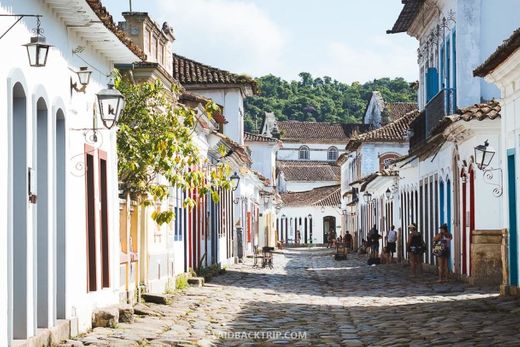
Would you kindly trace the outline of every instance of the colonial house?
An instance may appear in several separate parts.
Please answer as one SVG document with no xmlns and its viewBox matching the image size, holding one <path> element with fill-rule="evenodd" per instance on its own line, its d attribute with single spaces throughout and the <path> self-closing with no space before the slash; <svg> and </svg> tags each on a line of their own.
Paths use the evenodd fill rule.
<svg viewBox="0 0 520 347">
<path fill-rule="evenodd" d="M 519 213 L 518 174 L 520 167 L 520 161 L 518 157 L 520 141 L 518 136 L 520 128 L 518 121 L 520 117 L 520 91 L 519 87 L 520 73 L 520 29 L 516 29 L 511 36 L 500 45 L 474 72 L 475 76 L 484 77 L 486 81 L 493 83 L 499 88 L 501 95 L 500 101 L 501 107 L 501 142 L 495 144 L 495 148 L 499 146 L 499 151 L 493 150 L 490 145 L 487 150 L 493 157 L 493 152 L 497 152 L 494 156 L 502 155 L 498 160 L 503 164 L 499 167 L 486 167 L 486 169 L 502 177 L 502 186 L 496 186 L 503 191 L 502 208 L 502 224 L 508 234 L 503 236 L 507 242 L 506 253 L 502 257 L 504 269 L 501 290 L 501 294 L 508 294 L 519 295 L 520 291 L 519 268 L 520 263 L 518 230 L 519 230 L 518 217 Z"/>
<path fill-rule="evenodd" d="M 396 172 L 388 170 L 392 162 L 408 153 L 408 131 L 410 123 L 418 116 L 419 112 L 413 110 L 403 115 L 393 115 L 395 120 L 383 126 L 355 136 L 350 139 L 345 147 L 346 152 L 340 156 L 337 162 L 341 167 L 341 192 L 343 199 L 342 207 L 344 212 L 345 222 L 345 228 L 351 232 L 355 241 L 355 245 L 359 245 L 362 239 L 367 239 L 367 233 L 374 224 L 384 237 L 394 222 L 393 217 L 394 203 L 386 197 L 386 190 L 393 185 L 398 177 Z M 384 180 L 387 184 L 381 192 L 376 191 L 369 185 L 377 178 Z"/>
<path fill-rule="evenodd" d="M 99 0 L 7 1 L 0 3 L 0 13 L 13 17 L 2 17 L 6 28 L 13 22 L 12 28 L 2 39 L 2 48 L 10 53 L 5 55 L 0 72 L 3 82 L 0 91 L 6 107 L 2 108 L 0 156 L 6 164 L 0 172 L 0 234 L 1 254 L 0 281 L 4 284 L 0 292 L 0 345 L 7 346 L 25 342 L 31 346 L 41 329 L 53 329 L 53 342 L 90 328 L 92 313 L 96 308 L 119 303 L 119 219 L 110 217 L 118 214 L 118 201 L 116 135 L 116 119 L 111 118 L 122 108 L 108 109 L 104 102 L 97 103 L 96 93 L 103 95 L 115 64 L 128 64 L 145 59 L 145 54 L 117 28 Z M 49 46 L 42 44 L 41 29 L 45 30 Z M 41 36 L 31 39 L 32 44 L 24 47 L 32 36 Z M 26 54 L 38 48 L 38 54 Z"/>
<path fill-rule="evenodd" d="M 489 2 L 445 1 L 417 1 L 406 2 L 390 33 L 406 32 L 419 41 L 418 57 L 419 73 L 418 102 L 420 113 L 410 125 L 410 147 L 408 155 L 402 158 L 393 168 L 399 171 L 399 186 L 394 203 L 400 206 L 400 214 L 394 208 L 394 220 L 401 220 L 400 226 L 405 230 L 410 223 L 416 223 L 430 250 L 425 253 L 425 261 L 432 265 L 436 264 L 431 252 L 433 237 L 441 223 L 447 223 L 452 235 L 450 269 L 461 277 L 476 280 L 497 279 L 492 275 L 485 276 L 481 271 L 479 256 L 472 254 L 480 235 L 489 231 L 496 233 L 501 228 L 503 211 L 500 190 L 493 188 L 501 185 L 499 176 L 483 172 L 475 157 L 475 147 L 485 143 L 500 144 L 500 105 L 492 99 L 498 95 L 497 88 L 484 81 L 473 77 L 472 72 L 475 66 L 498 45 L 500 41 L 519 25 L 520 20 L 512 14 L 518 6 L 515 1 L 506 1 L 497 6 Z M 501 164 L 502 154 L 498 152 L 491 165 L 498 168 Z M 499 19 L 501 26 L 494 25 Z M 401 242 L 406 241 L 406 233 Z"/>
<path fill-rule="evenodd" d="M 245 143 L 251 153 L 251 158 L 253 159 L 252 168 L 257 171 L 259 175 L 264 181 L 267 184 L 261 192 L 260 211 L 262 218 L 260 218 L 258 245 L 259 248 L 266 246 L 274 247 L 276 244 L 275 225 L 277 212 L 280 208 L 280 203 L 276 185 L 276 154 L 283 145 L 281 141 L 271 135 L 266 135 L 254 134 L 245 132 Z"/>
<path fill-rule="evenodd" d="M 208 98 L 212 100 L 223 107 L 223 112 L 226 122 L 220 125 L 219 132 L 230 139 L 236 151 L 245 151 L 244 143 L 244 108 L 243 104 L 244 98 L 257 92 L 257 86 L 253 79 L 247 76 L 239 75 L 203 64 L 173 53 L 173 76 L 188 92 Z M 221 253 L 233 255 L 228 261 L 232 261 L 236 256 L 240 257 L 244 251 L 252 250 L 254 240 L 248 235 L 254 235 L 252 228 L 257 227 L 259 220 L 258 203 L 254 197 L 255 185 L 260 184 L 257 177 L 250 169 L 251 163 L 250 154 L 246 151 L 248 158 L 237 169 L 237 173 L 240 177 L 240 183 L 235 193 L 233 213 L 234 219 L 234 228 L 232 237 L 233 251 Z M 240 238 L 243 229 L 245 229 L 245 238 L 243 242 Z"/>
<path fill-rule="evenodd" d="M 357 132 L 365 130 L 368 126 L 356 124 L 325 123 L 290 121 L 272 121 L 268 113 L 262 130 L 263 134 L 279 134 L 283 147 L 278 152 L 276 161 L 277 179 L 277 188 L 280 193 L 284 204 L 279 214 L 277 226 L 279 240 L 291 243 L 295 242 L 319 244 L 326 243 L 327 235 L 332 229 L 339 236 L 342 232 L 340 222 L 341 210 L 340 197 L 340 167 L 335 163 L 339 156 L 345 152 L 343 144 Z M 305 238 L 305 229 L 313 229 L 312 237 Z M 302 226 L 311 223 L 309 227 Z M 300 235 L 297 241 L 298 230 Z"/>
</svg>

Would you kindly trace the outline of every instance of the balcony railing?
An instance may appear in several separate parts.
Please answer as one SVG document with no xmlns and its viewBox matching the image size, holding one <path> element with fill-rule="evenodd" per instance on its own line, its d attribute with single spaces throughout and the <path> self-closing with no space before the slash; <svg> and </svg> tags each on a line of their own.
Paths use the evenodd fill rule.
<svg viewBox="0 0 520 347">
<path fill-rule="evenodd" d="M 425 108 L 426 120 L 426 135 L 428 136 L 431 132 L 445 116 L 453 114 L 455 111 L 455 89 L 451 88 L 447 89 L 443 89 L 429 101 Z"/>
<path fill-rule="evenodd" d="M 423 112 L 411 123 L 410 127 L 412 134 L 410 138 L 410 151 L 425 143 L 432 131 L 444 117 L 455 113 L 456 108 L 455 89 L 450 88 L 448 89 L 443 89 L 432 98 L 425 107 Z"/>
</svg>

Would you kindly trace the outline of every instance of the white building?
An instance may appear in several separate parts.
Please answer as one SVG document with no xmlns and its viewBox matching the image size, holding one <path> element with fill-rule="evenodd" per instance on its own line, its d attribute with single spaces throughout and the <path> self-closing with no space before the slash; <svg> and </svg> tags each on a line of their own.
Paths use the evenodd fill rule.
<svg viewBox="0 0 520 347">
<path fill-rule="evenodd" d="M 396 174 L 391 171 L 387 171 L 392 162 L 408 153 L 408 129 L 411 122 L 419 115 L 419 111 L 412 111 L 403 115 L 396 116 L 393 121 L 383 126 L 356 136 L 349 140 L 346 147 L 346 153 L 338 158 L 338 163 L 341 167 L 341 181 L 342 207 L 344 211 L 344 228 L 350 231 L 359 246 L 362 239 L 367 239 L 367 233 L 375 224 L 381 234 L 385 234 L 393 223 L 392 212 L 394 208 L 393 202 L 386 200 L 385 195 L 386 190 L 393 185 Z M 382 196 L 367 185 L 377 177 L 385 177 L 386 185 L 382 191 Z M 371 193 L 371 197 L 368 202 L 362 197 Z"/>
<path fill-rule="evenodd" d="M 502 1 L 498 7 L 494 2 L 472 2 L 459 0 L 433 1 L 407 1 L 390 33 L 406 32 L 419 40 L 418 59 L 419 79 L 418 102 L 421 113 L 411 124 L 409 155 L 401 160 L 397 165 L 400 177 L 397 203 L 401 209 L 401 226 L 405 231 L 410 222 L 416 223 L 430 249 L 433 237 L 441 223 L 447 223 L 453 236 L 450 269 L 462 277 L 470 277 L 472 273 L 471 249 L 474 230 L 497 230 L 501 228 L 503 208 L 499 194 L 493 195 L 495 185 L 499 185 L 500 177 L 494 176 L 490 185 L 485 182 L 487 177 L 475 165 L 474 148 L 488 140 L 491 145 L 500 143 L 500 106 L 495 101 L 480 103 L 498 96 L 498 89 L 486 82 L 472 76 L 473 69 L 514 29 L 520 24 L 520 19 L 513 14 L 518 7 L 517 1 Z M 491 166 L 498 167 L 502 165 L 502 154 L 498 153 Z M 429 250 L 425 255 L 425 261 L 433 265 L 435 261 Z M 406 242 L 406 234 L 401 241 Z"/>
<path fill-rule="evenodd" d="M 518 173 L 520 169 L 520 161 L 518 157 L 520 142 L 520 120 L 520 50 L 520 29 L 516 29 L 510 37 L 474 71 L 475 76 L 485 77 L 485 80 L 496 85 L 501 93 L 500 103 L 502 108 L 501 129 L 501 142 L 495 146 L 500 148 L 496 156 L 501 155 L 498 159 L 503 163 L 501 167 L 503 171 L 496 172 L 502 176 L 503 191 L 502 224 L 508 230 L 508 268 L 509 278 L 503 279 L 502 293 L 519 294 L 519 267 L 520 263 L 519 250 L 520 241 L 518 237 L 519 224 L 519 206 Z"/>
<path fill-rule="evenodd" d="M 340 167 L 335 163 L 339 156 L 345 152 L 344 145 L 350 137 L 360 131 L 365 130 L 368 126 L 356 124 L 349 124 L 285 121 L 273 121 L 273 114 L 267 114 L 262 130 L 263 134 L 278 134 L 284 146 L 278 151 L 276 163 L 277 169 L 277 187 L 281 195 L 284 204 L 278 215 L 277 227 L 279 240 L 291 243 L 296 242 L 296 231 L 300 229 L 300 243 L 322 244 L 327 242 L 327 234 L 332 228 L 338 237 L 343 232 L 340 221 L 341 212 L 340 205 Z M 312 227 L 304 226 L 312 221 Z M 311 227 L 313 231 L 310 238 L 309 231 Z"/>
<path fill-rule="evenodd" d="M 29 67 L 24 44 L 28 42 L 36 23 L 35 17 L 24 17 L 2 40 L 2 47 L 10 53 L 4 56 L 0 73 L 3 83 L 0 88 L 6 106 L 1 111 L 0 156 L 6 164 L 0 172 L 0 235 L 1 253 L 0 281 L 4 284 L 0 290 L 0 345 L 7 346 L 35 336 L 39 328 L 51 328 L 68 320 L 66 334 L 90 329 L 92 312 L 95 308 L 119 303 L 119 220 L 111 217 L 118 214 L 116 127 L 108 131 L 100 122 L 95 95 L 106 86 L 115 63 L 129 64 L 144 58 L 143 52 L 131 44 L 123 32 L 118 30 L 98 0 L 29 1 L 3 1 L 0 5 L 1 14 L 27 14 L 42 15 L 41 24 L 49 43 L 53 45 L 49 52 L 45 67 Z M 81 89 L 76 72 L 82 66 L 93 71 L 86 89 Z M 18 18 L 1 17 L 7 25 Z M 71 80 L 83 92 L 71 88 Z"/>
</svg>

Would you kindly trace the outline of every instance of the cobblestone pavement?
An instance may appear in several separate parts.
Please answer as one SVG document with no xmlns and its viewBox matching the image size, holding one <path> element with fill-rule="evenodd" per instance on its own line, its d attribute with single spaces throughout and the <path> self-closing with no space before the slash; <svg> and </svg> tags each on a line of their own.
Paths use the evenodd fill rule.
<svg viewBox="0 0 520 347">
<path fill-rule="evenodd" d="M 145 345 L 158 346 L 213 346 L 289 345 L 300 346 L 474 346 L 520 346 L 520 301 L 499 298 L 496 292 L 472 287 L 458 282 L 453 282 L 446 285 L 436 284 L 434 275 L 425 274 L 415 279 L 409 277 L 408 268 L 398 264 L 367 266 L 365 257 L 350 255 L 347 261 L 334 261 L 330 251 L 323 249 L 285 250 L 282 254 L 274 254 L 275 269 L 262 269 L 252 268 L 250 259 L 244 264 L 233 267 L 201 288 L 191 288 L 175 297 L 172 306 L 146 304 L 147 315 L 137 317 L 134 324 L 121 324 L 115 329 L 97 328 L 79 339 L 84 345 L 125 346 Z"/>
</svg>

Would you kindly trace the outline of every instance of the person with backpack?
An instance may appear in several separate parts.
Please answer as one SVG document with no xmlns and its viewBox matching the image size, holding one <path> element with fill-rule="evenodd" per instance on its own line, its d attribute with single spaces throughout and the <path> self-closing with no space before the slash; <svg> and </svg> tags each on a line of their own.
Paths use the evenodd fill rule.
<svg viewBox="0 0 520 347">
<path fill-rule="evenodd" d="M 411 223 L 408 228 L 410 233 L 408 238 L 407 249 L 409 256 L 412 276 L 415 277 L 417 274 L 417 268 L 419 268 L 419 272 L 422 273 L 422 264 L 423 254 L 426 250 L 426 246 L 423 240 L 422 236 L 417 230 L 417 226 L 413 223 Z"/>
<path fill-rule="evenodd" d="M 440 226 L 439 231 L 434 237 L 433 253 L 437 258 L 438 269 L 439 277 L 438 283 L 448 282 L 448 269 L 449 247 L 450 242 L 453 236 L 449 233 L 447 224 L 445 223 Z"/>
</svg>

